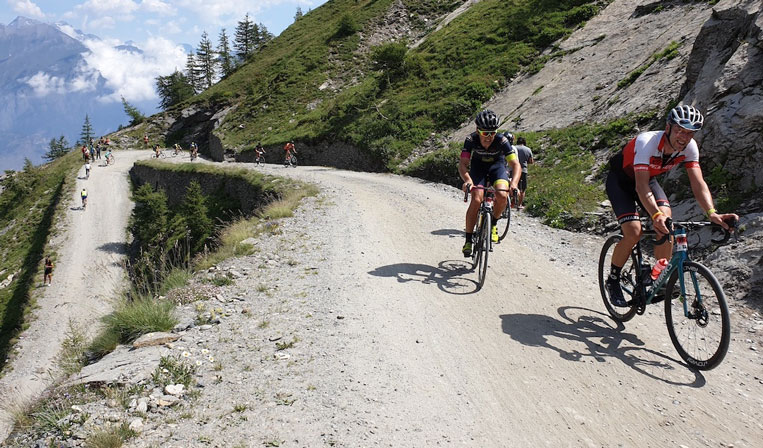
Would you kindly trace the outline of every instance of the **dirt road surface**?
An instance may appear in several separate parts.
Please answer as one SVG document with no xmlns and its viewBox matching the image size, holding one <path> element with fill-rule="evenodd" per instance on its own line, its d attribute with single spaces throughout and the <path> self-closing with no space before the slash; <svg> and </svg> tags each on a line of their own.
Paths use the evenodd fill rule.
<svg viewBox="0 0 763 448">
<path fill-rule="evenodd" d="M 528 216 L 515 216 L 508 239 L 492 252 L 486 286 L 476 292 L 476 277 L 460 254 L 465 208 L 462 193 L 454 188 L 391 175 L 348 172 L 322 167 L 286 168 L 276 164 L 252 169 L 317 183 L 324 193 L 315 209 L 301 210 L 306 228 L 287 228 L 278 238 L 290 239 L 292 246 L 275 249 L 283 257 L 296 257 L 295 262 L 272 268 L 273 292 L 258 292 L 261 277 L 249 276 L 236 285 L 245 301 L 270 299 L 275 313 L 262 317 L 272 323 L 263 331 L 259 320 L 239 316 L 194 337 L 217 354 L 221 371 L 206 371 L 204 391 L 184 418 L 175 419 L 171 429 L 160 423 L 143 436 L 172 441 L 161 446 L 230 446 L 233 441 L 245 440 L 244 446 L 262 446 L 265 431 L 279 434 L 280 446 L 464 446 L 473 447 L 578 446 L 603 447 L 755 447 L 763 440 L 763 372 L 760 351 L 751 350 L 747 334 L 735 326 L 729 353 L 721 366 L 704 374 L 690 370 L 680 361 L 668 337 L 661 306 L 655 305 L 623 327 L 616 325 L 605 313 L 597 287 L 596 264 L 603 239 L 547 228 Z M 272 346 L 265 335 L 301 330 L 290 360 L 277 367 L 262 347 Z M 125 216 L 99 218 L 117 233 L 93 244 L 83 257 L 87 260 L 105 244 L 123 242 Z M 60 265 L 53 282 L 83 291 L 81 271 L 64 272 Z M 286 405 L 257 400 L 281 390 L 293 392 L 295 400 Z M 261 254 L 233 262 L 255 273 L 266 264 Z M 104 304 L 92 298 L 80 304 L 77 316 L 102 312 Z M 244 400 L 256 403 L 237 419 L 230 409 Z M 76 249 L 94 234 L 76 231 L 70 237 Z M 43 316 L 37 322 L 66 326 L 64 316 Z M 53 286 L 45 297 L 62 302 L 57 308 L 67 310 Z M 152 446 L 152 440 L 133 439 L 128 446 Z M 301 275 L 278 276 L 278 269 L 302 271 Z M 115 195 L 126 194 L 126 186 L 112 187 Z M 308 291 L 299 292 L 299 282 L 312 284 Z M 72 210 L 73 220 L 88 216 Z M 42 386 L 42 378 L 28 383 Z"/>
<path fill-rule="evenodd" d="M 624 326 L 615 324 L 605 313 L 598 290 L 595 270 L 603 239 L 550 229 L 525 216 L 516 216 L 508 240 L 500 244 L 492 254 L 485 288 L 475 293 L 476 273 L 468 271 L 460 252 L 465 208 L 460 190 L 392 175 L 357 173 L 312 167 L 288 168 L 267 165 L 262 171 L 316 182 L 331 193 L 335 203 L 321 231 L 330 233 L 331 253 L 325 264 L 333 273 L 325 278 L 347 308 L 339 312 L 358 317 L 348 322 L 345 359 L 356 392 L 342 392 L 337 402 L 374 422 L 366 437 L 346 446 L 429 446 L 442 445 L 486 447 L 512 446 L 675 446 L 754 447 L 763 439 L 763 362 L 759 352 L 750 349 L 747 332 L 735 327 L 728 356 L 721 366 L 704 374 L 690 370 L 680 360 L 668 337 L 661 303 Z"/>
<path fill-rule="evenodd" d="M 63 223 L 57 224 L 60 236 L 54 237 L 57 256 L 51 286 L 36 290 L 38 307 L 34 312 L 33 322 L 19 339 L 16 354 L 7 372 L 0 380 L 0 396 L 2 400 L 0 412 L 0 440 L 4 439 L 9 431 L 12 416 L 9 410 L 36 397 L 54 381 L 56 360 L 70 323 L 86 330 L 91 338 L 100 318 L 111 310 L 112 298 L 124 288 L 124 278 L 122 263 L 126 250 L 126 225 L 132 206 L 129 196 L 129 185 L 127 173 L 137 158 L 146 156 L 148 152 L 130 151 L 115 151 L 115 165 L 105 166 L 101 159 L 93 163 L 89 179 L 85 179 L 84 164 L 78 173 L 77 185 Z M 87 187 L 89 198 L 86 210 L 81 208 L 80 191 Z M 42 278 L 37 287 L 42 288 Z"/>
</svg>

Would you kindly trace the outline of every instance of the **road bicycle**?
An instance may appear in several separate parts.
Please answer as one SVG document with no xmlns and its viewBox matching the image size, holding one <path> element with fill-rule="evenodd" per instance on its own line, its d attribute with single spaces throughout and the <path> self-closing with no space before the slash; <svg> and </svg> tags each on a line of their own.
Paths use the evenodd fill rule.
<svg viewBox="0 0 763 448">
<path fill-rule="evenodd" d="M 262 155 L 257 155 L 255 159 L 255 163 L 257 167 L 258 166 L 264 163 L 264 156 Z"/>
<path fill-rule="evenodd" d="M 153 158 L 166 158 L 167 156 L 164 151 L 160 151 L 157 155 L 157 153 L 154 153 L 150 156 Z"/>
<path fill-rule="evenodd" d="M 113 165 L 115 162 L 115 156 L 112 154 L 107 157 L 106 158 L 106 165 Z"/>
<path fill-rule="evenodd" d="M 499 237 L 499 243 L 502 242 L 508 233 L 509 228 L 511 219 L 511 205 L 517 203 L 518 190 L 514 189 L 511 197 L 508 203 L 501 216 L 501 219 L 497 223 L 497 229 Z"/>
<path fill-rule="evenodd" d="M 616 322 L 627 322 L 637 314 L 642 315 L 649 304 L 665 300 L 665 317 L 669 335 L 674 346 L 681 357 L 690 367 L 700 370 L 709 370 L 720 364 L 727 352 L 730 340 L 730 318 L 724 292 L 718 280 L 708 268 L 697 262 L 689 260 L 687 230 L 712 225 L 725 231 L 722 239 L 712 239 L 712 243 L 723 244 L 730 238 L 730 232 L 710 222 L 674 222 L 669 219 L 665 222 L 675 242 L 673 255 L 668 264 L 654 282 L 651 277 L 652 264 L 643 256 L 641 244 L 649 236 L 656 236 L 656 231 L 652 228 L 644 229 L 640 240 L 634 247 L 628 260 L 622 269 L 619 280 L 627 304 L 622 308 L 612 304 L 605 283 L 610 274 L 611 258 L 616 244 L 623 238 L 622 234 L 611 235 L 605 242 L 600 255 L 598 277 L 601 295 L 608 313 Z M 671 236 L 667 235 L 654 243 L 659 246 Z M 736 222 L 726 222 L 732 229 L 736 227 Z"/>
<path fill-rule="evenodd" d="M 286 167 L 290 166 L 295 167 L 297 166 L 297 159 L 296 155 L 291 155 L 290 157 L 285 159 L 284 162 L 284 166 Z"/>
<path fill-rule="evenodd" d="M 505 190 L 497 190 L 493 187 L 488 187 L 467 185 L 466 191 L 464 197 L 464 202 L 468 201 L 469 195 L 472 189 L 479 189 L 484 190 L 484 197 L 479 209 L 478 222 L 472 237 L 472 269 L 477 268 L 478 274 L 477 292 L 484 286 L 488 263 L 488 256 L 492 249 L 491 229 L 493 217 L 493 212 L 495 196 L 495 191 L 507 191 Z"/>
</svg>

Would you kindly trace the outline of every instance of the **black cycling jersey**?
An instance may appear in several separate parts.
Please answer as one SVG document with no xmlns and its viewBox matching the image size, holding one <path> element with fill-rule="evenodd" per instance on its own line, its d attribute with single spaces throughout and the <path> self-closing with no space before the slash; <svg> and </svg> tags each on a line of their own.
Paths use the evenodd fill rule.
<svg viewBox="0 0 763 448">
<path fill-rule="evenodd" d="M 488 148 L 484 148 L 481 143 L 477 132 L 474 132 L 465 138 L 464 147 L 461 154 L 461 158 L 467 157 L 474 161 L 486 163 L 492 163 L 496 161 L 501 160 L 510 155 L 515 154 L 515 150 L 509 143 L 508 139 L 502 134 L 497 134 Z"/>
</svg>

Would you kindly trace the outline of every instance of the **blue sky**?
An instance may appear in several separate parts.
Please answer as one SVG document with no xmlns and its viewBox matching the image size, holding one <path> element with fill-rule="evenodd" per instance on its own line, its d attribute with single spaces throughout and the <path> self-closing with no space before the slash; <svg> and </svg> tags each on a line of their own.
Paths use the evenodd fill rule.
<svg viewBox="0 0 763 448">
<path fill-rule="evenodd" d="M 233 36 L 236 25 L 247 13 L 254 22 L 263 24 L 272 33 L 277 35 L 292 23 L 298 6 L 305 13 L 323 4 L 326 0 L 87 0 L 83 1 L 65 0 L 0 0 L 8 6 L 0 8 L 0 23 L 6 25 L 19 16 L 52 23 L 65 22 L 71 26 L 62 30 L 73 36 L 77 30 L 98 36 L 101 40 L 82 40 L 91 52 L 86 56 L 87 66 L 82 69 L 84 74 L 101 74 L 115 91 L 113 95 L 101 99 L 105 101 L 119 101 L 122 95 L 129 101 L 148 102 L 157 100 L 154 90 L 156 76 L 170 74 L 175 68 L 184 69 L 186 57 L 180 44 L 188 44 L 196 48 L 205 30 L 216 47 L 221 28 L 225 28 L 229 37 Z M 67 86 L 59 79 L 52 79 L 41 71 L 30 81 L 40 95 L 72 88 L 82 89 L 82 85 Z M 114 49 L 117 44 L 133 41 L 144 53 L 139 55 Z M 93 78 L 88 75 L 81 78 L 86 81 Z"/>
</svg>

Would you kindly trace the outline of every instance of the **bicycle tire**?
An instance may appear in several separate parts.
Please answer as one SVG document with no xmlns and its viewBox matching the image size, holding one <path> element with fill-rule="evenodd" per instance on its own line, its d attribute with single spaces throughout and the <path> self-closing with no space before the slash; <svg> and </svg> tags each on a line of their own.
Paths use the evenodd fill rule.
<svg viewBox="0 0 763 448">
<path fill-rule="evenodd" d="M 476 232 L 472 236 L 472 264 L 471 268 L 472 270 L 476 269 L 481 259 L 481 255 L 480 246 L 481 242 L 480 237 L 482 226 L 480 221 L 478 221 Z"/>
<path fill-rule="evenodd" d="M 632 319 L 635 315 L 637 311 L 636 301 L 636 277 L 638 274 L 636 257 L 632 254 L 628 259 L 621 272 L 621 286 L 628 305 L 625 307 L 616 307 L 611 303 L 605 283 L 610 271 L 612 254 L 615 246 L 624 236 L 617 234 L 609 237 L 605 242 L 602 248 L 599 261 L 598 278 L 601 296 L 605 306 L 610 316 L 617 322 L 626 322 Z"/>
<path fill-rule="evenodd" d="M 478 273 L 478 284 L 477 289 L 478 291 L 484 286 L 488 264 L 488 256 L 490 251 L 491 239 L 491 217 L 490 213 L 486 213 L 480 231 L 479 237 L 481 241 L 480 247 L 481 255 L 477 265 Z"/>
<path fill-rule="evenodd" d="M 730 341 L 730 316 L 724 293 L 720 283 L 710 270 L 700 263 L 686 260 L 683 264 L 683 272 L 675 271 L 671 276 L 666 286 L 665 314 L 669 335 L 674 346 L 681 357 L 689 366 L 698 370 L 710 370 L 719 365 L 727 353 Z M 684 317 L 683 300 L 691 300 L 690 312 L 699 313 L 697 318 Z M 678 280 L 678 275 L 683 275 L 687 296 L 683 296 Z M 696 299 L 701 298 L 701 305 Z"/>
<path fill-rule="evenodd" d="M 501 215 L 501 219 L 497 221 L 498 230 L 499 238 L 499 243 L 505 238 L 508 233 L 508 230 L 510 226 L 511 216 L 511 205 L 509 202 Z"/>
</svg>

